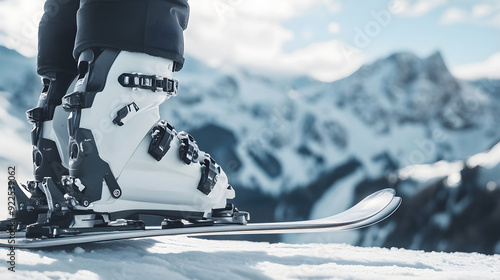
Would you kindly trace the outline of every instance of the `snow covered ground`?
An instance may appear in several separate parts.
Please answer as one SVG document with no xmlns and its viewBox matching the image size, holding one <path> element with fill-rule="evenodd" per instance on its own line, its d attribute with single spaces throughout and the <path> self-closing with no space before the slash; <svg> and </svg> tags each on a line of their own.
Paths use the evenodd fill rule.
<svg viewBox="0 0 500 280">
<path fill-rule="evenodd" d="M 42 251 L 16 250 L 16 272 L 10 272 L 5 261 L 0 269 L 0 279 L 175 279 L 500 279 L 500 255 L 489 256 L 473 253 L 447 253 L 415 251 L 402 249 L 364 248 L 341 244 L 275 244 L 240 241 L 220 241 L 183 237 L 162 237 L 154 238 L 83 245 Z M 5 259 L 9 250 L 2 248 L 0 254 Z"/>
</svg>

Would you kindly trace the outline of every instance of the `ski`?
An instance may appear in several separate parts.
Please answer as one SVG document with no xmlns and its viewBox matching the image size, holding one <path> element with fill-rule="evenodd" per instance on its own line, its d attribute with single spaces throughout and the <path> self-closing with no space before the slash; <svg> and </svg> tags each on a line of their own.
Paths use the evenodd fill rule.
<svg viewBox="0 0 500 280">
<path fill-rule="evenodd" d="M 310 220 L 287 222 L 261 223 L 236 224 L 214 224 L 207 226 L 195 226 L 175 228 L 161 229 L 161 227 L 148 227 L 144 230 L 136 230 L 124 231 L 83 233 L 74 236 L 54 238 L 32 239 L 25 239 L 22 232 L 16 232 L 15 239 L 7 233 L 3 234 L 0 239 L 0 247 L 10 247 L 34 249 L 68 245 L 74 245 L 88 243 L 150 237 L 183 235 L 188 236 L 229 235 L 256 234 L 269 234 L 315 232 L 351 230 L 362 228 L 377 223 L 391 215 L 399 206 L 401 202 L 401 198 L 395 196 L 395 191 L 392 189 L 384 189 L 370 195 L 354 206 L 338 214 L 324 218 Z M 13 239 L 16 244 L 11 244 Z"/>
</svg>

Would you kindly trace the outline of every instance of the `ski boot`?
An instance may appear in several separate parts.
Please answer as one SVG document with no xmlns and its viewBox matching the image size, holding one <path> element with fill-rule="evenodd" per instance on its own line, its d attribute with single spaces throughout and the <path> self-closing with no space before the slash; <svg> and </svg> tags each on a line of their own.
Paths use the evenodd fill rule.
<svg viewBox="0 0 500 280">
<path fill-rule="evenodd" d="M 222 169 L 209 154 L 200 151 L 194 138 L 185 132 L 177 132 L 172 125 L 160 119 L 159 106 L 168 99 L 177 94 L 178 82 L 172 78 L 173 61 L 140 53 L 135 53 L 113 49 L 87 49 L 80 54 L 78 65 L 79 74 L 73 91 L 63 97 L 63 107 L 70 113 L 68 121 L 69 140 L 69 175 L 61 177 L 62 193 L 57 183 L 49 178 L 42 184 L 48 205 L 48 223 L 31 225 L 27 229 L 27 235 L 33 237 L 47 236 L 52 237 L 82 232 L 115 229 L 144 229 L 144 223 L 137 218 L 139 214 L 162 216 L 168 221 L 188 221 L 192 224 L 215 223 L 245 223 L 249 218 L 248 213 L 239 211 L 225 200 L 234 198 L 235 193 Z"/>
<path fill-rule="evenodd" d="M 30 224 L 44 221 L 49 210 L 45 194 L 42 184 L 45 178 L 49 178 L 55 182 L 59 182 L 58 185 L 59 192 L 63 191 L 60 182 L 63 176 L 69 174 L 67 162 L 63 162 L 62 159 L 67 152 L 67 147 L 68 135 L 66 127 L 68 114 L 62 108 L 62 98 L 66 93 L 76 75 L 64 73 L 53 73 L 42 78 L 43 85 L 43 89 L 38 102 L 37 107 L 27 111 L 27 118 L 33 125 L 31 136 L 33 148 L 33 166 L 34 180 L 29 182 L 25 185 L 13 181 L 9 187 L 15 191 L 16 199 L 16 208 L 13 219 L 0 222 L 0 226 L 1 230 L 6 230 L 5 226 L 15 221 L 17 230 L 21 230 Z"/>
</svg>

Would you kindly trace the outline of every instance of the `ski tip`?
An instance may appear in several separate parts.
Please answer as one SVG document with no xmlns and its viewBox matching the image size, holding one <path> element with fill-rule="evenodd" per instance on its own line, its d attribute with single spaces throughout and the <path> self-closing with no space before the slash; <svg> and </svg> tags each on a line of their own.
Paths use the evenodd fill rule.
<svg viewBox="0 0 500 280">
<path fill-rule="evenodd" d="M 394 189 L 390 188 L 386 188 L 375 192 L 371 194 L 364 198 L 364 200 L 367 200 L 384 196 L 393 197 L 396 195 L 396 191 Z"/>
<path fill-rule="evenodd" d="M 392 188 L 388 188 L 380 190 L 380 192 L 388 192 L 395 195 L 396 193 L 396 191 Z"/>
</svg>

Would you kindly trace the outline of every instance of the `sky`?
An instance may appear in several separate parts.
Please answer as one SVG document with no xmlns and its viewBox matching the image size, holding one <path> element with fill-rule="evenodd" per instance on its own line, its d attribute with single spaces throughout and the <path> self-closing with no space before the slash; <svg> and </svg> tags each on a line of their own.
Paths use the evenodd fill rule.
<svg viewBox="0 0 500 280">
<path fill-rule="evenodd" d="M 500 8 L 500 1 L 495 0 L 286 0 L 189 0 L 191 9 L 189 26 L 185 33 L 185 45 L 186 53 L 213 66 L 238 65 L 258 70 L 307 75 L 322 81 L 333 81 L 350 75 L 362 65 L 399 51 L 408 51 L 424 58 L 439 50 L 453 74 L 462 79 L 500 78 Z M 27 56 L 36 56 L 38 22 L 43 12 L 43 0 L 0 0 L 0 44 L 14 49 Z"/>
</svg>

